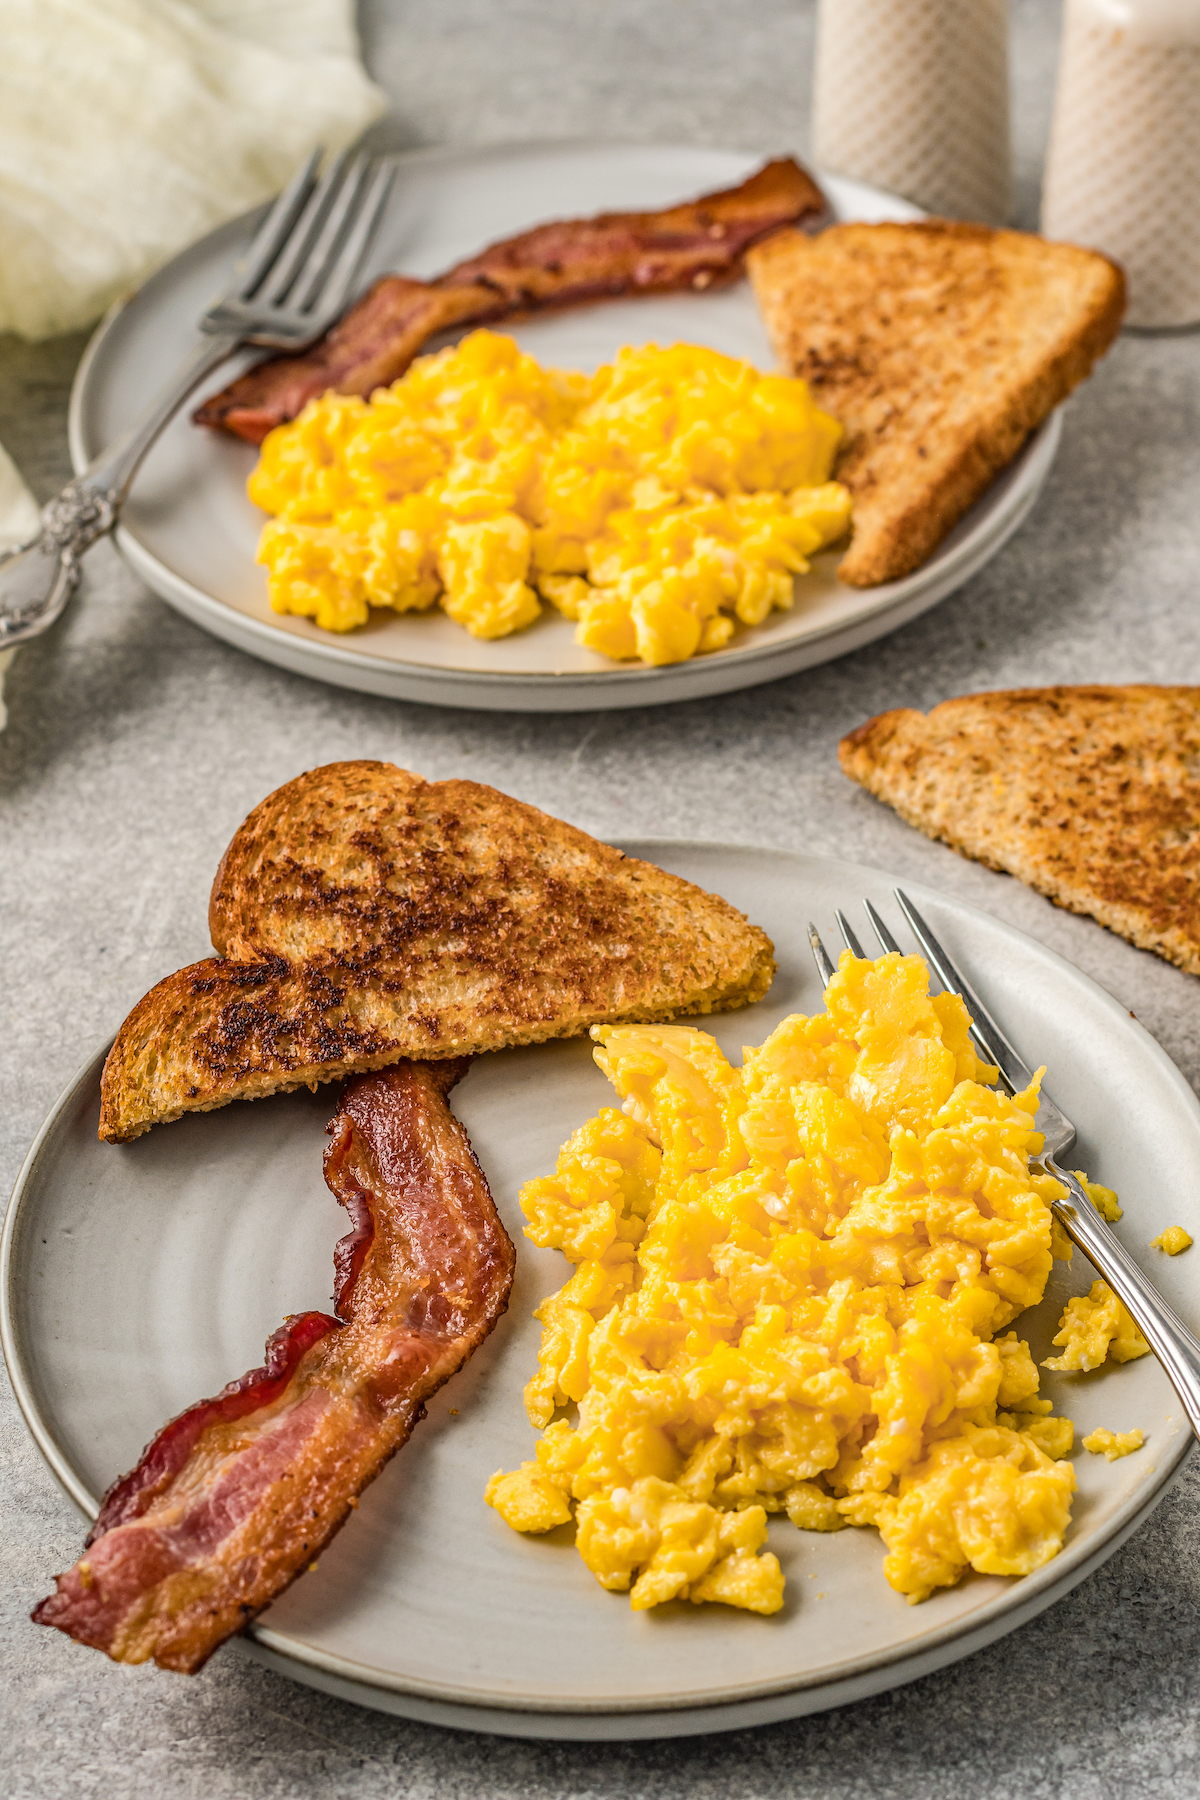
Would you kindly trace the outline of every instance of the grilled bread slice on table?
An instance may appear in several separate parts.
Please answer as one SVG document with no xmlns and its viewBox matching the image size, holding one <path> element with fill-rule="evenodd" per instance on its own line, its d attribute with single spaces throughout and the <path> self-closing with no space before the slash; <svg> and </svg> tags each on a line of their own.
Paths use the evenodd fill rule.
<svg viewBox="0 0 1200 1800">
<path fill-rule="evenodd" d="M 1014 875 L 1069 910 L 1090 915 L 1141 948 L 1152 950 L 1189 972 L 1200 974 L 1200 687 L 1130 685 L 1051 687 L 979 694 L 946 701 L 927 714 L 900 708 L 872 719 L 842 740 L 838 753 L 843 771 L 922 831 L 988 866 Z"/>
<path fill-rule="evenodd" d="M 1024 233 L 933 220 L 907 224 L 846 224 L 812 237 L 784 230 L 749 253 L 748 269 L 774 348 L 786 373 L 805 378 L 819 404 L 842 422 L 847 435 L 836 473 L 854 497 L 851 544 L 837 571 L 844 582 L 864 588 L 900 578 L 920 566 L 1052 410 L 1086 377 L 1117 334 L 1124 309 L 1125 284 L 1120 270 L 1100 254 Z"/>
<path fill-rule="evenodd" d="M 102 1076 L 101 1139 L 122 1142 L 180 1115 L 411 1059 L 441 1059 L 578 1034 L 600 1021 L 649 1021 L 735 1008 L 763 997 L 775 972 L 771 941 L 727 902 L 491 788 L 469 781 L 430 782 L 390 764 L 357 760 L 310 771 L 272 794 L 244 821 L 222 860 L 210 902 L 210 932 L 218 955 L 165 978 L 135 1007 L 115 1040 Z"/>
</svg>

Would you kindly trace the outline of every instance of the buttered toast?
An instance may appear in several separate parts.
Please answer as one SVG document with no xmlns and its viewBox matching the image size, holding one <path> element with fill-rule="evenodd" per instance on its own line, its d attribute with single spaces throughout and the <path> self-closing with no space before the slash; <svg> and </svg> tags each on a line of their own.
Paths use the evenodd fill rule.
<svg viewBox="0 0 1200 1800">
<path fill-rule="evenodd" d="M 850 585 L 867 587 L 900 578 L 921 565 L 1048 414 L 1084 379 L 1118 333 L 1125 302 L 1125 280 L 1116 265 L 1097 253 L 1024 233 L 933 220 L 906 224 L 845 224 L 811 237 L 788 229 L 749 253 L 748 270 L 776 353 L 785 372 L 806 379 L 819 403 L 842 423 L 847 434 L 835 475 L 851 490 L 854 504 L 852 538 L 837 573 Z"/>
<path fill-rule="evenodd" d="M 210 902 L 210 933 L 218 955 L 165 978 L 132 1010 L 112 1047 L 102 1077 L 101 1139 L 122 1142 L 179 1115 L 384 1066 L 401 1058 L 440 1059 L 577 1034 L 602 1021 L 649 1021 L 734 1008 L 763 997 L 775 972 L 771 941 L 726 901 L 488 787 L 467 780 L 432 783 L 387 763 L 355 761 L 310 771 L 269 796 L 236 832 L 218 871 Z"/>
<path fill-rule="evenodd" d="M 915 826 L 968 856 L 1017 877 L 1071 911 L 1089 914 L 1139 947 L 1155 951 L 1187 971 L 1200 972 L 1200 687 L 1133 685 L 1058 687 L 986 693 L 948 700 L 926 715 L 902 708 L 873 718 L 841 741 L 838 753 L 843 770 Z"/>
</svg>

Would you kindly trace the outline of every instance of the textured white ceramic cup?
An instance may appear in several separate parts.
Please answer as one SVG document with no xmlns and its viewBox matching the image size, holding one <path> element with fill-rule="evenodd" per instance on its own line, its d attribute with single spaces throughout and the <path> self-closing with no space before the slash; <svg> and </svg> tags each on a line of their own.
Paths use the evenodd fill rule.
<svg viewBox="0 0 1200 1800">
<path fill-rule="evenodd" d="M 941 216 L 999 224 L 1007 219 L 1012 201 L 1008 69 L 1008 0 L 820 0 L 814 80 L 813 154 L 818 164 L 886 188 Z"/>
<path fill-rule="evenodd" d="M 1057 94 L 1045 179 L 1042 225 L 1045 234 L 1103 250 L 1123 265 L 1130 286 L 1129 323 L 1153 328 L 1200 323 L 1200 0 L 1067 0 Z"/>
</svg>

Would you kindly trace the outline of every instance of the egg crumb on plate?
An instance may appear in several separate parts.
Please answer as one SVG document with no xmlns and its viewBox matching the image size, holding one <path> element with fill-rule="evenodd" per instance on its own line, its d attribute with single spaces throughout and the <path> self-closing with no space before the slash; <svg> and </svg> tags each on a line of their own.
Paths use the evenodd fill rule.
<svg viewBox="0 0 1200 1800">
<path fill-rule="evenodd" d="M 1160 1249 L 1170 1256 L 1178 1255 L 1192 1246 L 1193 1239 L 1183 1227 L 1177 1225 L 1168 1227 L 1152 1241 L 1151 1247 Z"/>
<path fill-rule="evenodd" d="M 1121 1363 L 1131 1361 L 1149 1353 L 1149 1346 L 1128 1310 L 1103 1280 L 1096 1280 L 1087 1296 L 1077 1296 L 1067 1302 L 1053 1343 L 1063 1348 L 1063 1355 L 1044 1361 L 1044 1367 L 1063 1372 L 1088 1371 L 1098 1368 L 1108 1359 Z"/>
<path fill-rule="evenodd" d="M 1099 1427 L 1082 1439 L 1083 1448 L 1093 1454 L 1103 1455 L 1108 1461 L 1114 1461 L 1141 1448 L 1145 1441 L 1143 1432 L 1136 1428 L 1123 1433 L 1115 1433 L 1105 1427 Z"/>
<path fill-rule="evenodd" d="M 1027 1343 L 1006 1327 L 1042 1298 L 1056 1248 L 1049 1203 L 1063 1188 L 1029 1159 L 1040 1150 L 1036 1086 L 1011 1099 L 973 1052 L 964 1002 L 948 992 L 929 997 L 927 968 L 918 956 L 858 959 L 846 951 L 827 990 L 825 1015 L 789 1017 L 735 1069 L 709 1035 L 690 1026 L 596 1026 L 596 1060 L 623 1101 L 580 1126 L 561 1151 L 554 1176 L 529 1181 L 521 1193 L 527 1236 L 577 1265 L 570 1281 L 541 1304 L 540 1368 L 525 1390 L 528 1415 L 541 1434 L 534 1458 L 491 1479 L 485 1497 L 516 1530 L 541 1533 L 574 1518 L 578 1553 L 603 1587 L 628 1592 L 637 1610 L 671 1599 L 716 1600 L 768 1614 L 783 1604 L 783 1571 L 766 1546 L 768 1515 L 780 1512 L 806 1531 L 874 1525 L 886 1542 L 885 1578 L 913 1603 L 973 1569 L 995 1575 L 1027 1574 L 1061 1548 L 1075 1488 L 1072 1421 L 1053 1417 Z"/>
<path fill-rule="evenodd" d="M 437 604 L 475 636 L 493 640 L 530 625 L 546 601 L 575 623 L 578 643 L 613 659 L 665 665 L 726 646 L 737 629 L 793 606 L 795 577 L 809 570 L 808 557 L 845 534 L 851 514 L 848 490 L 829 479 L 842 428 L 815 405 L 803 380 L 759 374 L 751 365 L 696 346 L 626 348 L 593 376 L 543 368 L 506 336 L 480 329 L 453 347 L 422 359 L 369 400 L 328 392 L 267 436 L 247 488 L 252 502 L 271 515 L 258 546 L 275 612 L 312 618 L 323 629 L 348 632 L 368 622 L 371 607 L 423 612 Z"/>
</svg>

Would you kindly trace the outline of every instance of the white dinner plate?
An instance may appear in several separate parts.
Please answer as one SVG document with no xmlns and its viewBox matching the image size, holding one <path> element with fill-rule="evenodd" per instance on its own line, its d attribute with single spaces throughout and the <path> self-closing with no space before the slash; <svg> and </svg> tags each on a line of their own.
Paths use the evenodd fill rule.
<svg viewBox="0 0 1200 1800">
<path fill-rule="evenodd" d="M 1159 1500 L 1191 1441 L 1182 1408 L 1152 1357 L 1085 1376 L 1046 1375 L 1045 1389 L 1082 1434 L 1098 1426 L 1146 1431 L 1146 1448 L 1113 1464 L 1078 1449 L 1074 1519 L 1060 1556 L 1022 1581 L 978 1576 L 911 1607 L 883 1581 L 883 1545 L 873 1529 L 818 1535 L 773 1519 L 769 1539 L 787 1574 L 785 1610 L 773 1617 L 677 1602 L 640 1614 L 589 1576 L 563 1529 L 540 1539 L 514 1534 L 482 1500 L 487 1478 L 532 1453 L 520 1390 L 535 1369 L 540 1332 L 531 1311 L 568 1276 L 563 1258 L 524 1239 L 517 1195 L 522 1181 L 550 1170 L 567 1134 L 613 1097 L 584 1040 L 490 1054 L 478 1060 L 453 1096 L 519 1253 L 509 1312 L 464 1369 L 436 1395 L 422 1423 L 319 1562 L 254 1625 L 248 1652 L 298 1680 L 373 1707 L 428 1721 L 520 1736 L 620 1738 L 703 1732 L 784 1718 L 847 1702 L 914 1678 L 973 1651 L 1041 1611 L 1107 1558 Z M 50 1466 L 86 1514 L 167 1418 L 260 1361 L 263 1341 L 288 1313 L 328 1305 L 332 1246 L 346 1222 L 321 1179 L 324 1126 L 336 1107 L 333 1086 L 191 1116 L 120 1148 L 97 1142 L 98 1057 L 72 1083 L 46 1121 L 17 1183 L 0 1252 L 0 1329 L 18 1401 Z M 1121 1239 L 1193 1328 L 1200 1324 L 1188 1256 L 1172 1261 L 1148 1246 L 1164 1225 L 1181 1223 L 1200 1239 L 1200 1105 L 1166 1055 L 1121 1004 L 1047 949 L 968 906 L 914 885 L 911 891 L 1028 1058 L 1048 1063 L 1050 1090 L 1080 1125 L 1079 1163 L 1121 1194 Z M 766 928 L 777 945 L 780 972 L 766 1001 L 710 1025 L 734 1060 L 790 1012 L 824 1005 L 802 927 L 868 895 L 898 925 L 887 876 L 855 865 L 762 850 L 660 842 L 626 846 L 728 898 Z M 1057 1263 L 1044 1303 L 1018 1323 L 1041 1361 L 1068 1294 L 1086 1290 L 1093 1273 L 1077 1251 L 1071 1270 Z"/>
<path fill-rule="evenodd" d="M 270 611 L 264 571 L 253 560 L 263 519 L 243 491 L 256 450 L 190 423 L 190 407 L 166 430 L 141 472 L 123 514 L 116 541 L 137 573 L 170 604 L 216 635 L 284 668 L 346 687 L 408 700 L 499 710 L 548 711 L 606 709 L 704 696 L 760 683 L 835 657 L 901 625 L 956 589 L 993 556 L 1026 516 L 1048 475 L 1061 429 L 1055 414 L 922 569 L 900 581 L 868 590 L 848 588 L 836 579 L 837 552 L 825 553 L 798 585 L 795 609 L 737 637 L 728 649 L 659 669 L 615 663 L 574 644 L 574 626 L 549 608 L 533 627 L 500 641 L 477 641 L 440 611 L 403 616 L 376 609 L 367 627 L 343 636 Z M 372 258 L 372 274 L 394 269 L 429 277 L 495 240 L 550 218 L 614 208 L 652 208 L 739 182 L 762 160 L 737 151 L 593 143 L 543 143 L 513 147 L 426 151 L 405 156 Z M 79 368 L 70 407 L 70 452 L 77 470 L 134 420 L 195 344 L 195 321 L 227 281 L 261 214 L 222 227 L 177 257 L 101 325 Z M 745 281 L 725 292 L 644 298 L 579 307 L 510 327 L 523 346 L 549 364 L 593 370 L 625 344 L 695 342 L 771 369 L 775 362 L 750 287 Z M 910 204 L 857 182 L 821 177 L 834 209 L 843 219 L 909 219 L 921 216 Z M 228 368 L 209 385 L 216 390 L 231 377 Z"/>
</svg>

